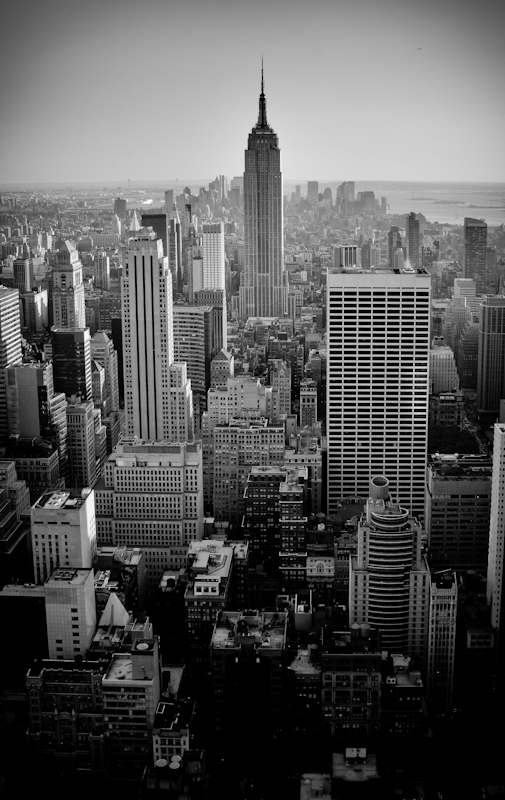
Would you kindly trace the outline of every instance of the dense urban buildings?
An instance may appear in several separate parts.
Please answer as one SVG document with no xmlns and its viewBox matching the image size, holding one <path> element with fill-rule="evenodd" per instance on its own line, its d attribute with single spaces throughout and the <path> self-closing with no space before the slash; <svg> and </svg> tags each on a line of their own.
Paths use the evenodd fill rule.
<svg viewBox="0 0 505 800">
<path fill-rule="evenodd" d="M 384 796 L 480 799 L 501 781 L 499 744 L 493 741 L 505 708 L 503 612 L 504 331 L 505 239 L 504 228 L 473 219 L 443 222 L 450 203 L 437 201 L 437 223 L 409 191 L 401 213 L 392 213 L 383 185 L 315 180 L 283 183 L 278 137 L 267 120 L 263 76 L 257 122 L 249 135 L 243 177 L 217 176 L 206 185 L 184 182 L 40 188 L 0 193 L 0 613 L 16 634 L 0 663 L 0 782 L 7 798 L 31 795 L 44 784 L 79 797 L 117 789 L 126 798 L 186 800 Z M 465 762 L 462 792 L 454 786 Z"/>
</svg>

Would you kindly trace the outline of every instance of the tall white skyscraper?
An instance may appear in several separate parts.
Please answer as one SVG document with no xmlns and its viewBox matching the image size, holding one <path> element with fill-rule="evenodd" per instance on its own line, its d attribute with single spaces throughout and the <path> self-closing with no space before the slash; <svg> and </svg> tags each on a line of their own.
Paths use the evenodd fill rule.
<svg viewBox="0 0 505 800">
<path fill-rule="evenodd" d="M 349 496 L 367 497 L 369 475 L 384 474 L 389 478 L 393 498 L 401 497 L 414 514 L 423 514 L 429 392 L 430 304 L 430 275 L 410 270 L 398 273 L 385 270 L 363 272 L 342 270 L 328 275 L 327 287 L 328 353 L 327 380 L 328 493 L 328 513 L 336 513 L 338 502 Z"/>
<path fill-rule="evenodd" d="M 192 266 L 190 286 L 190 302 L 194 302 L 198 305 L 212 305 L 215 310 L 216 336 L 216 350 L 227 346 L 227 319 L 226 296 L 226 263 L 223 222 L 204 223 L 202 227 L 200 255 L 192 260 Z"/>
<path fill-rule="evenodd" d="M 123 343 L 125 386 L 126 431 L 129 436 L 135 435 L 143 439 L 158 440 L 170 438 L 169 412 L 169 368 L 173 360 L 172 285 L 167 258 L 163 256 L 163 246 L 161 240 L 155 240 L 151 234 L 145 233 L 129 240 L 125 275 L 122 280 Z"/>
<path fill-rule="evenodd" d="M 204 223 L 202 227 L 201 239 L 202 245 L 201 250 L 202 254 L 203 284 L 201 288 L 206 289 L 218 289 L 225 290 L 225 254 L 223 222 L 217 222 L 215 223 Z"/>
<path fill-rule="evenodd" d="M 163 256 L 162 242 L 153 238 L 154 234 L 140 231 L 136 237 L 129 239 L 125 275 L 122 280 L 123 346 L 125 393 L 126 435 L 150 441 L 180 441 L 181 431 L 187 430 L 187 442 L 193 438 L 193 410 L 190 396 L 191 386 L 182 387 L 181 381 L 186 375 L 185 370 L 174 370 L 174 352 L 172 290 L 172 277 L 168 264 L 168 258 Z M 180 417 L 184 409 L 189 417 L 184 422 Z M 174 403 L 178 407 L 175 414 Z"/>
<path fill-rule="evenodd" d="M 283 316 L 287 309 L 287 290 L 284 278 L 283 229 L 283 197 L 280 149 L 277 136 L 267 122 L 265 97 L 262 72 L 261 92 L 259 100 L 259 114 L 257 123 L 249 135 L 247 148 L 245 154 L 244 191 L 244 226 L 245 262 L 239 294 L 241 318 Z"/>
</svg>

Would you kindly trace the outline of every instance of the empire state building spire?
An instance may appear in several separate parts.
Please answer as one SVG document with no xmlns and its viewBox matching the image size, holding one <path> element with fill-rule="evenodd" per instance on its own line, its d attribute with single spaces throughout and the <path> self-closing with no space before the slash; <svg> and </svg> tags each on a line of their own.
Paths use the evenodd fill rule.
<svg viewBox="0 0 505 800">
<path fill-rule="evenodd" d="M 268 128 L 267 118 L 266 113 L 266 100 L 264 92 L 264 81 L 263 62 L 262 58 L 261 79 L 261 91 L 259 99 L 259 113 L 258 117 L 257 128 Z"/>
</svg>

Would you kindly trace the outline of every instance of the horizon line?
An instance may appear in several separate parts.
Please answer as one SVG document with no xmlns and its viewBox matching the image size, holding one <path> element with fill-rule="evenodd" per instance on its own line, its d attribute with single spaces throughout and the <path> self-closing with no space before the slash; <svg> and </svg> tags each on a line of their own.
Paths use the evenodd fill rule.
<svg viewBox="0 0 505 800">
<path fill-rule="evenodd" d="M 179 179 L 175 178 L 159 179 L 125 179 L 121 180 L 111 179 L 102 179 L 90 181 L 69 179 L 58 181 L 46 181 L 42 180 L 9 182 L 5 181 L 0 182 L 0 192 L 12 187 L 33 186 L 71 186 L 75 185 L 94 186 L 102 184 L 103 188 L 113 188 L 105 184 L 115 185 L 115 187 L 128 188 L 128 183 L 138 185 L 162 185 L 168 183 L 182 184 L 212 182 L 215 178 L 191 178 Z M 505 178 L 501 180 L 441 180 L 397 179 L 390 179 L 368 178 L 364 179 L 355 179 L 350 182 L 359 183 L 381 183 L 430 184 L 434 185 L 445 184 L 505 185 Z M 348 179 L 334 178 L 297 178 L 285 178 L 282 183 L 289 184 L 301 184 L 313 181 L 320 183 L 337 183 L 341 181 L 345 182 Z M 243 178 L 242 174 L 232 178 L 226 177 L 230 181 L 236 178 Z"/>
</svg>

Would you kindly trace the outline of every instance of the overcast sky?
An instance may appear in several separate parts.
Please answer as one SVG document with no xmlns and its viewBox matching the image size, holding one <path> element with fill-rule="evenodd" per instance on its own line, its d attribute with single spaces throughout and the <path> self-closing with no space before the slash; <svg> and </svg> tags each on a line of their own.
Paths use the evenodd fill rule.
<svg viewBox="0 0 505 800">
<path fill-rule="evenodd" d="M 505 181 L 505 0 L 154 0 L 3 0 L 1 16 L 0 75 L 0 182 L 167 180 L 241 175 L 248 132 L 256 122 L 262 53 L 264 58 L 268 120 L 279 135 L 285 180 L 346 180 Z"/>
</svg>

